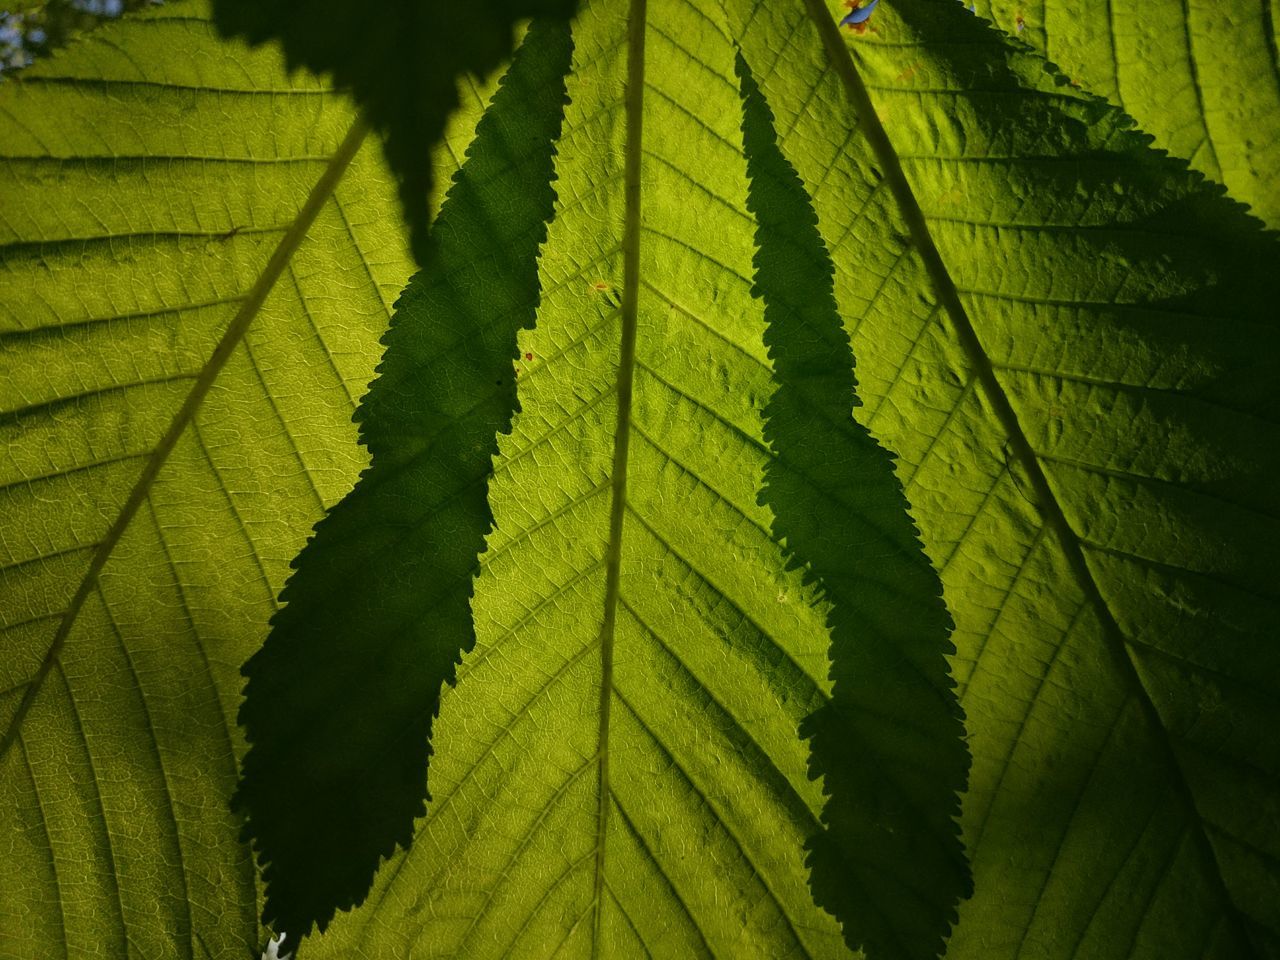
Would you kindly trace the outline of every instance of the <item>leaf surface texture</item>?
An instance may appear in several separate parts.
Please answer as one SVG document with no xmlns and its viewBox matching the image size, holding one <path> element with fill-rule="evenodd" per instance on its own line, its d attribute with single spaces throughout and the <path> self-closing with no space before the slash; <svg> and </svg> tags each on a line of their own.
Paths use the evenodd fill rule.
<svg viewBox="0 0 1280 960">
<path fill-rule="evenodd" d="M 809 188 L 837 268 L 836 289 L 860 367 L 861 420 L 900 457 L 899 470 L 956 623 L 957 669 L 974 763 L 963 816 L 976 887 L 949 945 L 949 956 L 1271 956 L 1276 950 L 1277 821 L 1256 811 L 1277 809 L 1275 727 L 1280 672 L 1271 643 L 1276 615 L 1276 390 L 1274 239 L 1180 163 L 1160 156 L 1117 110 L 1056 80 L 1040 60 L 947 1 L 901 0 L 876 11 L 877 32 L 844 40 L 833 29 L 837 7 L 733 5 L 745 53 L 763 63 L 761 85 L 777 118 L 782 148 Z M 860 112 L 833 49 L 849 47 L 873 115 Z M 887 153 L 862 151 L 854 124 L 887 132 Z"/>
<path fill-rule="evenodd" d="M 1158 156 L 1115 109 L 1056 80 L 1043 61 L 946 0 L 885 0 L 847 58 L 834 4 L 654 0 L 643 17 L 644 86 L 629 68 L 622 8 L 591 4 L 576 23 L 571 102 L 557 150 L 557 210 L 541 260 L 538 324 L 519 338 L 519 414 L 501 441 L 488 501 L 495 520 L 472 603 L 477 639 L 437 720 L 431 804 L 413 846 L 378 875 L 371 901 L 308 946 L 315 956 L 848 956 L 839 926 L 813 903 L 803 851 L 828 803 L 796 728 L 830 699 L 829 602 L 775 541 L 775 510 L 757 499 L 773 455 L 764 427 L 776 379 L 755 282 L 734 44 L 740 45 L 773 113 L 779 149 L 810 195 L 859 372 L 857 419 L 890 452 L 955 623 L 955 669 L 974 758 L 961 821 L 976 880 L 947 952 L 955 958 L 1272 958 L 1280 925 L 1276 616 L 1278 429 L 1275 240 L 1177 162 Z M 312 256 L 310 230 L 277 285 L 176 441 L 84 599 L 57 657 L 47 658 L 64 615 L 145 466 L 166 432 L 200 374 L 251 285 L 342 143 L 353 117 L 320 86 L 211 44 L 201 15 L 175 3 L 147 19 L 114 25 L 2 91 L 6 459 L 0 614 L 5 632 L 3 814 L 14 851 L 0 911 L 0 952 L 43 957 L 49 944 L 146 956 L 240 949 L 257 935 L 248 859 L 223 808 L 239 747 L 228 730 L 240 660 L 256 647 L 304 530 L 348 489 L 362 463 L 346 420 L 369 375 L 388 304 L 407 271 L 380 169 L 363 148 L 312 228 L 339 238 Z M 636 323 L 625 509 L 619 539 L 611 529 L 622 311 L 630 303 Z M 641 219 L 626 214 L 626 97 L 642 100 Z M 337 202 L 358 187 L 383 197 L 376 216 L 344 227 Z M 614 610 L 608 684 L 602 617 Z"/>
<path fill-rule="evenodd" d="M 698 762 L 756 755 L 749 745 L 720 749 L 705 721 L 699 750 L 680 746 L 693 714 L 672 709 L 681 670 L 642 654 L 646 637 L 683 663 L 758 745 L 770 743 L 759 695 L 754 722 L 742 721 L 746 689 L 721 659 L 701 673 L 710 640 L 682 597 L 723 598 L 765 637 L 794 636 L 776 623 L 794 598 L 815 599 L 769 537 L 750 558 L 763 572 L 741 589 L 730 571 L 749 554 L 707 532 L 769 529 L 715 512 L 727 503 L 748 519 L 767 459 L 759 418 L 772 392 L 747 296 L 748 252 L 726 224 L 746 210 L 743 189 L 719 175 L 741 151 L 727 118 L 735 83 L 729 53 L 710 52 L 737 42 L 760 79 L 783 151 L 811 196 L 836 269 L 835 300 L 847 322 L 865 404 L 854 415 L 898 457 L 899 475 L 955 620 L 955 661 L 973 752 L 964 839 L 974 858 L 975 895 L 961 909 L 949 957 L 1239 957 L 1272 955 L 1276 838 L 1276 659 L 1265 639 L 1276 621 L 1274 238 L 1179 163 L 1153 151 L 1118 110 L 1060 83 L 1044 63 L 947 0 L 900 0 L 876 13 L 878 32 L 851 41 L 854 60 L 835 27 L 840 11 L 817 3 L 648 6 L 641 240 L 630 490 L 624 529 L 608 785 L 615 795 L 606 835 L 611 858 L 635 853 L 623 875 L 646 876 L 644 905 L 671 919 L 665 925 L 628 899 L 606 864 L 602 933 L 587 929 L 594 913 L 590 824 L 601 790 L 590 733 L 602 667 L 593 645 L 607 591 L 608 409 L 618 329 L 600 335 L 588 312 L 596 282 L 617 288 L 623 234 L 619 29 L 611 46 L 593 33 L 602 17 L 589 6 L 577 24 L 573 102 L 559 149 L 560 205 L 542 260 L 544 290 L 579 277 L 577 303 L 568 292 L 546 298 L 523 349 L 536 358 L 520 383 L 522 412 L 501 447 L 490 496 L 497 522 L 474 599 L 478 646 L 444 698 L 433 763 L 438 788 L 413 850 L 380 876 L 370 906 L 335 925 L 330 944 L 341 950 L 413 950 L 430 955 L 816 955 L 834 941 L 818 941 L 802 919 L 774 939 L 755 925 L 765 909 L 717 899 L 718 912 L 699 906 L 722 883 L 732 884 L 739 853 L 797 917 L 736 812 L 749 806 L 727 773 L 699 775 Z M 733 855 L 680 836 L 695 815 L 655 791 L 665 776 L 685 780 L 739 843 Z M 828 695 L 822 645 L 789 657 L 816 685 L 798 720 Z M 820 810 L 781 746 L 762 748 L 812 814 Z M 719 439 L 714 422 L 736 426 L 740 449 Z M 698 848 L 703 872 L 669 852 Z M 821 636 L 823 624 L 803 619 L 795 636 Z M 671 173 L 696 163 L 697 188 Z M 643 781 L 625 779 L 629 763 L 651 771 Z M 780 653 L 761 674 L 791 670 Z M 629 588 L 628 571 L 660 570 Z M 586 98 L 613 90 L 612 109 Z M 584 112 L 603 127 L 580 132 Z M 680 928 L 694 945 L 666 942 Z"/>
<path fill-rule="evenodd" d="M 289 75 L 277 56 L 219 40 L 202 3 L 179 2 L 108 25 L 0 87 L 0 564 L 0 737 L 0 835 L 0 954 L 10 957 L 240 956 L 259 946 L 258 899 L 252 864 L 227 805 L 242 744 L 234 723 L 241 662 L 260 644 L 289 564 L 313 522 L 348 490 L 363 462 L 349 417 L 374 368 L 378 338 L 410 267 L 391 178 L 360 133 L 346 99 L 304 75 Z"/>
</svg>

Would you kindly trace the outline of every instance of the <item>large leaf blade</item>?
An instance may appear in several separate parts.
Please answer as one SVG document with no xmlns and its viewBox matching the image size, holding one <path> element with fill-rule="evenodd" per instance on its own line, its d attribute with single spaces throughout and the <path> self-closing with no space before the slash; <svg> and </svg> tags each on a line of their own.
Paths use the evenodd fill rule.
<svg viewBox="0 0 1280 960">
<path fill-rule="evenodd" d="M 438 956 L 606 955 L 611 956 L 848 956 L 835 921 L 811 902 L 802 844 L 819 829 L 820 789 L 809 777 L 799 723 L 825 700 L 827 632 L 816 595 L 773 542 L 767 509 L 755 502 L 766 459 L 760 404 L 771 391 L 762 310 L 751 294 L 752 245 L 732 40 L 719 20 L 680 3 L 635 4 L 624 21 L 605 4 L 588 5 L 575 25 L 575 69 L 557 163 L 559 204 L 541 258 L 543 297 L 536 328 L 521 338 L 520 413 L 502 441 L 489 496 L 496 520 L 473 598 L 478 641 L 442 702 L 432 763 L 433 800 L 413 847 L 378 876 L 370 902 L 316 940 L 319 953 L 419 951 Z M 680 101 L 694 70 L 709 77 L 693 110 Z"/>
<path fill-rule="evenodd" d="M 106 952 L 121 956 L 239 954 L 259 945 L 256 880 L 226 805 L 241 744 L 233 721 L 239 691 L 238 664 L 261 640 L 290 559 L 319 513 L 346 491 L 362 464 L 348 417 L 376 359 L 376 340 L 410 265 L 387 174 L 367 148 L 356 153 L 297 243 L 268 295 L 211 377 L 215 350 L 325 175 L 355 119 L 342 98 L 303 76 L 290 79 L 276 57 L 219 40 L 201 3 L 175 3 L 110 26 L 3 86 L 0 217 L 5 455 L 0 534 L 5 549 L 0 601 L 4 635 L 2 816 L 6 847 L 0 902 L 0 952 L 17 957 Z M 203 376 L 208 390 L 193 409 L 183 408 Z"/>
<path fill-rule="evenodd" d="M 807 27 L 799 10 L 743 6 L 744 49 L 770 53 L 779 34 L 794 38 L 762 84 L 779 116 L 783 148 L 812 191 L 826 237 L 836 236 L 837 295 L 847 315 L 863 317 L 852 331 L 866 406 L 860 416 L 897 454 L 928 550 L 940 566 L 957 629 L 957 661 L 975 760 L 965 819 L 978 893 L 964 908 L 950 951 L 958 956 L 1070 955 L 1075 948 L 1108 956 L 1231 955 L 1273 949 L 1274 829 L 1248 812 L 1275 803 L 1267 734 L 1274 719 L 1278 676 L 1264 640 L 1277 615 L 1265 571 L 1274 569 L 1272 470 L 1273 355 L 1274 322 L 1268 313 L 1274 240 L 1179 164 L 1154 154 L 1118 113 L 1057 83 L 1039 60 L 1001 41 L 954 5 L 904 2 L 877 10 L 876 29 L 852 44 L 875 114 L 844 106 L 835 10 L 812 5 Z M 903 239 L 920 230 L 939 252 L 932 268 L 957 294 L 948 306 L 923 276 L 926 263 Z M 862 154 L 839 131 L 882 122 L 892 156 Z M 898 161 L 907 189 L 906 215 L 884 207 Z M 1019 451 L 989 392 L 993 382 L 1028 443 Z M 1063 442 L 1089 465 L 1072 473 L 1052 448 Z M 1206 695 L 1229 710 L 1216 725 L 1201 710 Z M 1066 526 L 1036 504 L 1047 488 Z M 1104 879 L 1098 887 L 1080 882 L 1079 863 Z M 1252 519 L 1220 503 L 1224 496 L 1246 506 Z M 967 345 L 952 313 L 976 332 Z M 1227 822 L 1244 847 L 1219 835 Z"/>
</svg>

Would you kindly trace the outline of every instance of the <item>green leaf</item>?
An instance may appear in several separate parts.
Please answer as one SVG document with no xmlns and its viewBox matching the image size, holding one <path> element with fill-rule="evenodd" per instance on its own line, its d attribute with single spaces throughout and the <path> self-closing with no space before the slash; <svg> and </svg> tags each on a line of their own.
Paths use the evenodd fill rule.
<svg viewBox="0 0 1280 960">
<path fill-rule="evenodd" d="M 1252 206 L 1254 214 L 1273 228 L 1280 227 L 1280 56 L 1276 27 L 1280 14 L 1276 0 L 1218 3 L 1183 0 L 1088 2 L 1084 0 L 1044 0 L 1035 6 L 1015 0 L 978 0 L 977 11 L 1046 54 L 1077 84 L 1123 108 L 1155 139 L 1155 145 L 1191 162 L 1193 168 L 1226 185 L 1233 197 Z"/>
<path fill-rule="evenodd" d="M 538 302 L 537 253 L 552 212 L 552 144 L 559 134 L 571 48 L 567 24 L 535 21 L 484 117 L 429 237 L 425 265 L 398 302 L 379 375 L 356 415 L 373 461 L 355 488 L 324 520 L 296 563 L 265 646 L 246 664 L 246 698 L 239 715 L 251 744 L 236 802 L 245 809 L 268 887 L 264 920 L 292 942 L 364 898 L 379 860 L 410 841 L 414 819 L 424 812 L 429 735 L 441 684 L 452 681 L 457 658 L 475 644 L 470 605 L 472 580 L 492 519 L 485 497 L 498 435 L 509 431 L 516 398 L 517 332 L 532 323 Z"/>
<path fill-rule="evenodd" d="M 577 0 L 395 0 L 375 5 L 349 0 L 325 0 L 301 5 L 295 0 L 213 0 L 216 22 L 225 35 L 246 38 L 252 45 L 278 40 L 291 67 L 304 66 L 320 74 L 331 75 L 337 87 L 351 91 L 370 122 L 383 137 L 388 163 L 400 182 L 400 194 L 420 263 L 426 263 L 426 237 L 434 179 L 429 158 L 444 134 L 449 116 L 459 105 L 458 82 L 464 75 L 486 76 L 511 56 L 515 24 L 529 16 L 566 17 L 572 14 Z"/>
<path fill-rule="evenodd" d="M 278 56 L 219 40 L 201 3 L 175 2 L 103 28 L 0 88 L 0 536 L 0 891 L 0 956 L 239 957 L 260 945 L 254 865 L 227 805 L 242 743 L 234 723 L 243 660 L 261 643 L 289 564 L 315 520 L 347 491 L 364 463 L 349 416 L 372 371 L 392 300 L 411 270 L 392 182 L 344 98 L 306 76 L 289 77 Z"/>
<path fill-rule="evenodd" d="M 553 196 L 535 185 L 550 178 L 550 142 L 558 131 L 568 41 L 551 37 L 517 62 L 479 129 L 469 157 L 434 227 L 435 255 L 399 305 L 381 374 L 360 413 L 375 459 L 360 485 L 322 525 L 301 560 L 267 646 L 249 665 L 249 696 L 242 714 L 254 742 L 241 792 L 270 863 L 267 918 L 293 932 L 327 924 L 335 900 L 325 882 L 343 870 L 338 906 L 361 898 L 379 854 L 389 854 L 421 807 L 425 748 L 436 691 L 453 679 L 454 657 L 474 645 L 466 589 L 492 520 L 484 501 L 493 434 L 507 432 L 516 394 L 509 372 L 519 328 L 530 323 L 537 305 L 536 257 Z M 813 717 L 814 779 L 829 771 L 828 841 L 816 847 L 824 895 L 859 917 L 850 945 L 870 940 L 877 956 L 935 956 L 968 879 L 954 821 L 968 760 L 946 662 L 948 624 L 936 575 L 921 550 L 888 457 L 849 415 L 855 398 L 851 354 L 833 304 L 830 266 L 798 182 L 774 147 L 766 108 L 752 94 L 744 127 L 751 185 L 746 206 L 759 217 L 756 292 L 764 300 L 765 340 L 783 384 L 765 409 L 764 438 L 778 454 L 768 462 L 762 505 L 775 507 L 774 536 L 831 600 L 837 655 L 834 701 Z M 622 575 L 631 419 L 625 416 L 613 438 L 599 690 L 601 704 L 596 805 L 633 802 L 608 787 L 615 688 L 611 676 L 618 604 L 667 602 L 642 569 Z M 592 858 L 591 943 L 611 934 L 599 899 L 612 870 L 606 835 L 596 835 Z M 628 343 L 627 298 L 616 375 L 622 408 L 644 343 Z M 920 929 L 915 875 L 923 865 L 940 874 L 928 905 L 933 921 Z M 865 884 L 894 883 L 869 911 L 846 893 L 851 866 Z M 627 203 L 623 252 L 640 250 L 638 197 Z M 546 204 L 498 219 L 512 196 L 543 196 Z M 851 750 L 842 739 L 861 729 L 884 735 L 873 747 Z M 857 545 L 868 557 L 851 567 L 837 545 Z M 504 142 L 530 145 L 515 164 L 498 148 Z M 627 157 L 636 159 L 634 117 L 628 113 Z M 503 278 L 492 286 L 458 281 L 478 274 Z M 670 424 L 645 436 L 680 441 Z M 887 741 L 906 732 L 910 745 L 900 750 Z M 618 896 L 632 896 L 626 877 L 617 877 Z M 848 775 L 869 762 L 878 766 L 870 776 Z M 882 917 L 886 902 L 898 916 L 886 926 Z M 772 641 L 784 650 L 792 638 L 774 634 Z"/>
<path fill-rule="evenodd" d="M 976 881 L 948 950 L 951 957 L 1271 956 L 1280 926 L 1279 756 L 1272 731 L 1280 721 L 1280 663 L 1267 640 L 1277 623 L 1278 463 L 1275 239 L 1178 162 L 1159 157 L 1117 111 L 1056 81 L 1039 59 L 995 34 L 950 0 L 896 0 L 875 12 L 876 33 L 841 40 L 836 6 L 733 5 L 745 53 L 773 67 L 759 79 L 783 134 L 780 145 L 809 188 L 837 268 L 836 289 L 859 362 L 862 421 L 901 458 L 899 470 L 956 623 L 957 669 L 974 760 L 963 818 Z M 855 124 L 876 148 L 865 154 Z M 776 37 L 793 38 L 779 57 Z"/>
<path fill-rule="evenodd" d="M 802 728 L 811 741 L 811 774 L 825 779 L 824 831 L 809 844 L 815 900 L 842 920 L 846 943 L 874 958 L 939 956 L 959 899 L 973 892 L 956 825 L 969 765 L 962 720 L 944 654 L 955 654 L 938 576 L 925 557 L 889 456 L 850 414 L 857 401 L 853 358 L 832 290 L 834 271 L 803 185 L 777 147 L 773 119 L 741 54 L 736 63 L 744 102 L 744 142 L 750 179 L 747 206 L 757 219 L 756 292 L 764 301 L 765 336 L 778 387 L 765 408 L 765 437 L 776 456 L 767 463 L 761 501 L 774 511 L 773 534 L 830 603 L 832 697 Z"/>
<path fill-rule="evenodd" d="M 884 0 L 850 62 L 834 25 L 843 10 L 789 0 L 720 6 L 655 0 L 643 34 L 646 83 L 628 88 L 645 113 L 645 152 L 630 152 L 641 215 L 626 216 L 622 10 L 598 4 L 580 22 L 569 122 L 557 149 L 560 205 L 540 267 L 547 299 L 521 345 L 521 413 L 502 442 L 489 500 L 496 519 L 473 604 L 479 640 L 441 704 L 431 806 L 413 848 L 379 874 L 371 901 L 306 946 L 317 955 L 461 955 L 848 956 L 838 924 L 812 905 L 802 850 L 827 803 L 795 728 L 828 699 L 827 608 L 773 539 L 774 512 L 755 501 L 770 457 L 762 414 L 774 394 L 761 305 L 750 297 L 752 245 L 732 43 L 741 43 L 775 116 L 779 147 L 810 193 L 858 364 L 861 422 L 891 451 L 956 624 L 957 670 L 974 758 L 963 820 L 977 885 L 948 947 L 952 958 L 1247 958 L 1277 954 L 1277 586 L 1276 242 L 1177 163 L 1156 156 L 1113 110 L 1055 81 L 1042 62 L 944 0 Z M 238 746 L 226 730 L 241 658 L 255 647 L 302 531 L 347 489 L 361 463 L 345 418 L 369 373 L 387 298 L 407 271 L 377 165 L 362 150 L 336 192 L 368 190 L 350 234 L 327 204 L 275 288 L 160 469 L 47 670 L 39 672 L 66 609 L 143 468 L 93 464 L 116 448 L 146 461 L 182 406 L 182 386 L 143 382 L 176 374 L 196 378 L 238 307 L 213 301 L 246 293 L 341 144 L 351 115 L 320 89 L 238 49 L 215 46 L 187 4 L 100 34 L 0 92 L 4 440 L 0 545 L 0 629 L 6 629 L 0 722 L 17 731 L 0 761 L 5 861 L 0 870 L 0 954 L 21 956 L 233 954 L 257 939 L 248 857 L 224 808 Z M 612 298 L 620 290 L 635 308 L 634 398 L 621 547 L 611 552 L 609 503 L 621 331 Z M 601 628 L 609 557 L 617 558 L 608 777 L 622 804 L 600 809 Z M 346 373 L 323 385 L 319 336 Z M 595 838 L 605 836 L 605 883 L 594 887 Z M 333 252 L 358 241 L 371 268 Z"/>
<path fill-rule="evenodd" d="M 785 155 L 813 199 L 859 368 L 859 420 L 891 451 L 956 623 L 957 668 L 974 757 L 963 822 L 976 880 L 947 950 L 950 958 L 1267 957 L 1275 951 L 1278 662 L 1266 639 L 1276 625 L 1278 401 L 1275 240 L 1183 165 L 1156 154 L 1118 111 L 1058 83 L 1042 62 L 946 0 L 883 3 L 850 60 L 833 5 L 732 3 L 726 32 L 717 5 L 673 2 L 631 8 L 630 49 L 644 36 L 644 82 L 622 66 L 623 25 L 595 3 L 575 23 L 576 60 L 558 163 L 560 205 L 541 258 L 543 296 L 511 437 L 503 438 L 489 497 L 496 521 L 472 603 L 479 638 L 435 724 L 432 801 L 412 849 L 379 875 L 369 902 L 315 942 L 317 955 L 542 956 L 841 956 L 840 934 L 808 901 L 793 850 L 815 831 L 822 798 L 801 777 L 793 726 L 827 701 L 825 624 L 831 612 L 788 564 L 755 497 L 768 462 L 761 415 L 773 394 L 759 303 L 749 300 L 746 200 L 731 64 L 735 40 L 758 73 Z M 616 395 L 634 377 L 621 540 L 614 525 Z M 623 331 L 596 282 L 636 305 L 634 364 Z M 644 118 L 644 151 L 624 132 L 625 103 Z"/>
</svg>

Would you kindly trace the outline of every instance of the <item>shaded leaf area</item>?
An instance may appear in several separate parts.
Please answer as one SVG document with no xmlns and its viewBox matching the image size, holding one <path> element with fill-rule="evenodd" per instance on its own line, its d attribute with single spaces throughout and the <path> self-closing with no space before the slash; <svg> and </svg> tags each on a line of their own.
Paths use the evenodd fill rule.
<svg viewBox="0 0 1280 960">
<path fill-rule="evenodd" d="M 654 0 L 621 16 L 616 2 L 587 3 L 576 23 L 568 107 L 556 159 L 558 201 L 539 262 L 542 293 L 536 327 L 521 334 L 520 410 L 500 444 L 488 498 L 495 517 L 472 602 L 478 640 L 443 695 L 433 735 L 430 802 L 413 844 L 378 873 L 368 900 L 306 945 L 314 957 L 389 956 L 492 958 L 849 958 L 837 921 L 812 901 L 803 843 L 821 828 L 822 786 L 811 778 L 799 724 L 826 701 L 829 639 L 823 603 L 773 539 L 770 510 L 756 500 L 769 459 L 762 409 L 773 391 L 762 304 L 751 295 L 753 240 L 733 39 L 714 7 L 706 13 L 681 0 Z M 622 462 L 626 500 L 614 501 L 619 413 L 630 434 Z M 635 352 L 626 361 L 624 307 L 635 306 Z M 629 406 L 619 399 L 628 371 L 634 387 Z M 605 571 L 617 562 L 616 592 Z"/>
<path fill-rule="evenodd" d="M 1187 160 L 1207 176 L 1223 184 L 1272 229 L 1280 228 L 1280 53 L 1276 29 L 1280 8 L 1274 0 L 1226 3 L 1189 0 L 1110 0 L 1104 4 L 1085 0 L 977 0 L 976 11 L 1043 52 L 1073 82 L 1125 109 L 1154 140 L 1155 145 Z"/>
<path fill-rule="evenodd" d="M 366 116 L 383 137 L 387 159 L 400 184 L 400 193 L 419 263 L 426 265 L 426 238 L 433 184 L 431 153 L 443 136 L 449 116 L 459 105 L 458 80 L 468 74 L 483 78 L 511 56 L 515 24 L 528 17 L 569 17 L 577 0 L 392 0 L 374 5 L 346 0 L 301 3 L 297 0 L 213 0 L 216 22 L 224 35 L 242 37 L 254 45 L 278 40 L 291 67 L 304 66 L 317 73 L 332 76 L 337 87 L 351 91 Z"/>
<path fill-rule="evenodd" d="M 777 119 L 780 147 L 806 183 L 836 264 L 836 293 L 859 363 L 860 420 L 891 450 L 956 625 L 956 670 L 974 759 L 962 820 L 976 883 L 948 947 L 950 957 L 1263 957 L 1275 954 L 1280 853 L 1277 785 L 1280 667 L 1275 648 L 1280 505 L 1274 480 L 1279 464 L 1276 244 L 1243 211 L 1179 162 L 1160 155 L 1119 111 L 1058 81 L 1041 60 L 948 0 L 899 0 L 877 8 L 874 33 L 845 38 L 836 31 L 837 5 L 730 4 L 734 26 Z M 875 113 L 860 116 L 831 50 L 850 49 Z M 889 160 L 866 149 L 856 127 L 888 130 Z M 919 238 L 938 252 L 931 267 Z"/>
<path fill-rule="evenodd" d="M 246 956 L 261 949 L 254 865 L 228 805 L 242 743 L 234 721 L 240 688 L 239 665 L 261 642 L 289 567 L 312 524 L 347 491 L 363 465 L 350 415 L 373 370 L 391 302 L 412 270 L 391 178 L 373 144 L 363 146 L 348 100 L 308 76 L 290 77 L 278 55 L 219 39 L 203 2 L 176 2 L 105 25 L 0 87 L 0 650 L 0 837 L 0 955 L 17 958 Z"/>
<path fill-rule="evenodd" d="M 235 804 L 248 813 L 246 836 L 253 839 L 267 885 L 264 921 L 295 940 L 364 898 L 380 859 L 409 844 L 414 819 L 423 812 L 430 731 L 442 683 L 452 682 L 457 658 L 475 643 L 470 608 L 472 578 L 493 520 L 485 498 L 499 433 L 508 432 L 515 404 L 516 331 L 532 324 L 538 301 L 537 255 L 552 208 L 552 145 L 560 130 L 571 45 L 564 22 L 534 23 L 484 116 L 432 229 L 424 266 L 397 303 L 378 377 L 356 414 L 373 461 L 353 491 L 323 520 L 297 561 L 265 646 L 245 665 L 246 695 L 239 717 L 251 742 Z"/>
<path fill-rule="evenodd" d="M 946 655 L 955 654 L 940 581 L 925 555 L 889 455 L 850 414 L 857 401 L 854 360 L 833 293 L 833 267 L 803 185 L 777 146 L 772 116 L 741 54 L 736 63 L 744 105 L 743 131 L 750 183 L 746 204 L 756 219 L 755 292 L 764 303 L 765 337 L 778 386 L 766 407 L 764 437 L 776 455 L 766 466 L 761 502 L 774 511 L 773 534 L 829 604 L 832 698 L 801 727 L 811 744 L 811 775 L 825 782 L 824 831 L 809 841 L 811 882 L 817 901 L 842 921 L 846 942 L 871 958 L 932 958 L 941 954 L 960 899 L 972 893 L 972 882 L 959 837 L 960 794 L 965 787 L 970 759 Z"/>
</svg>

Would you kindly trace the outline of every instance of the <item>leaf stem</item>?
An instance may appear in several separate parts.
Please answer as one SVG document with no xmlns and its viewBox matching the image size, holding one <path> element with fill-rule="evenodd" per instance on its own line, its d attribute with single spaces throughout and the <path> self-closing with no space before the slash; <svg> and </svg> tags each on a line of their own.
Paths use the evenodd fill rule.
<svg viewBox="0 0 1280 960">
<path fill-rule="evenodd" d="M 599 956 L 603 916 L 602 905 L 610 792 L 608 758 L 608 739 L 613 689 L 614 645 L 619 589 L 635 359 L 640 280 L 641 174 L 646 0 L 631 0 L 627 29 L 627 74 L 625 92 L 626 135 L 624 177 L 623 287 L 621 310 L 622 329 L 617 386 L 617 414 L 611 482 L 610 530 L 606 566 L 605 612 L 600 635 L 602 676 L 599 711 L 599 784 L 594 896 L 593 956 Z"/>
</svg>

